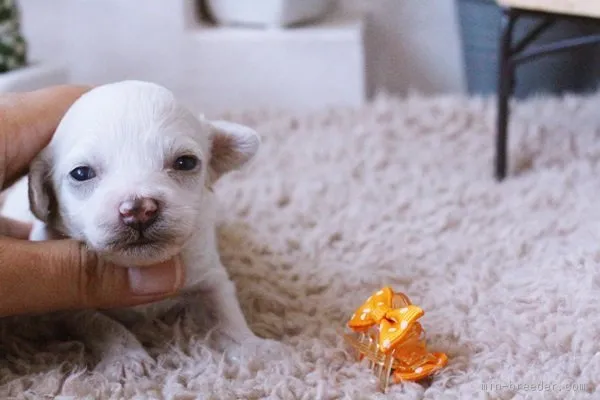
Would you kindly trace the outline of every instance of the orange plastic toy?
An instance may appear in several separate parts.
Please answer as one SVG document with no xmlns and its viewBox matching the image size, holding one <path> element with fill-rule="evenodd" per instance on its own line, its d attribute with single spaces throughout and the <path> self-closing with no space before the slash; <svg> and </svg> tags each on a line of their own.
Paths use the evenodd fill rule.
<svg viewBox="0 0 600 400">
<path fill-rule="evenodd" d="M 408 297 L 401 293 L 394 293 L 391 288 L 385 287 L 370 297 L 352 316 L 348 324 L 349 332 L 344 335 L 347 343 L 357 351 L 359 361 L 365 358 L 369 359 L 369 365 L 379 379 L 381 390 L 386 391 L 389 385 L 391 376 L 395 384 L 404 381 L 417 381 L 427 377 L 437 372 L 447 364 L 448 359 L 445 353 L 431 353 L 427 351 L 425 339 L 425 332 L 418 320 L 424 315 L 424 310 L 412 304 Z"/>
</svg>

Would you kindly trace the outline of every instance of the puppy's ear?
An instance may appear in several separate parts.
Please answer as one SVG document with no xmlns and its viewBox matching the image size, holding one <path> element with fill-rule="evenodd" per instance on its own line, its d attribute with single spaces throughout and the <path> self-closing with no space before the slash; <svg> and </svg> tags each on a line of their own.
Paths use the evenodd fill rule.
<svg viewBox="0 0 600 400">
<path fill-rule="evenodd" d="M 225 121 L 210 121 L 210 127 L 211 131 L 210 136 L 210 161 L 211 179 L 213 183 L 223 175 L 231 171 L 242 167 L 255 156 L 260 146 L 260 138 L 256 131 L 248 127 L 234 123 Z"/>
<path fill-rule="evenodd" d="M 30 165 L 28 180 L 28 190 L 31 212 L 40 220 L 47 223 L 51 215 L 51 212 L 56 205 L 56 200 L 50 177 L 51 170 L 50 161 L 44 153 L 36 157 Z"/>
</svg>

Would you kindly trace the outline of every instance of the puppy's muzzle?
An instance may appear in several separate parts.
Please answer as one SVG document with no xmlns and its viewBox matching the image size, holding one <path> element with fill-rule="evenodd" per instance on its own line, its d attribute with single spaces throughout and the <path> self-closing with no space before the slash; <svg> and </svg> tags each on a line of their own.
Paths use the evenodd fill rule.
<svg viewBox="0 0 600 400">
<path fill-rule="evenodd" d="M 104 224 L 100 224 L 100 229 L 106 232 L 107 236 L 105 240 L 97 244 L 96 248 L 110 252 L 132 251 L 137 252 L 141 251 L 148 252 L 161 251 L 182 241 L 184 233 L 178 227 L 180 221 L 172 219 L 172 213 L 169 213 L 168 206 L 161 200 L 149 197 L 135 197 L 123 201 L 119 204 L 116 217 Z"/>
</svg>

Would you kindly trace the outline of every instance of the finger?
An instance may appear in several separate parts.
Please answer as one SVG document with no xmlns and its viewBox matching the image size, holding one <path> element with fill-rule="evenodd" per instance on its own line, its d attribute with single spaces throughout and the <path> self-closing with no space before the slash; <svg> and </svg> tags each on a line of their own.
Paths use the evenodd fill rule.
<svg viewBox="0 0 600 400">
<path fill-rule="evenodd" d="M 80 243 L 72 240 L 36 242 L 21 241 L 7 238 L 0 240 L 0 316 L 89 308 L 108 308 L 133 306 L 163 299 L 176 294 L 183 282 L 183 269 L 179 260 L 172 260 L 160 265 L 133 270 L 104 263 Z"/>
<path fill-rule="evenodd" d="M 0 216 L 0 236 L 8 236 L 19 239 L 28 239 L 32 228 L 32 224 L 19 221 L 5 217 Z"/>
<path fill-rule="evenodd" d="M 47 145 L 64 114 L 77 98 L 91 88 L 84 86 L 66 85 L 52 87 L 25 93 L 13 93 L 0 96 L 0 190 L 9 186 L 27 171 L 27 167 L 33 158 L 37 154 Z"/>
</svg>

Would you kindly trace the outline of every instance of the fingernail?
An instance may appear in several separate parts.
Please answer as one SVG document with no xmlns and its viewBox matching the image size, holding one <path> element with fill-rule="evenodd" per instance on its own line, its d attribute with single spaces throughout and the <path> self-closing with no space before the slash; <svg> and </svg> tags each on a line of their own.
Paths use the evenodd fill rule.
<svg viewBox="0 0 600 400">
<path fill-rule="evenodd" d="M 132 267 L 128 269 L 130 286 L 133 293 L 137 295 L 156 295 L 167 294 L 177 290 L 181 286 L 182 270 L 179 260 L 175 260 L 154 266 L 148 267 Z"/>
</svg>

